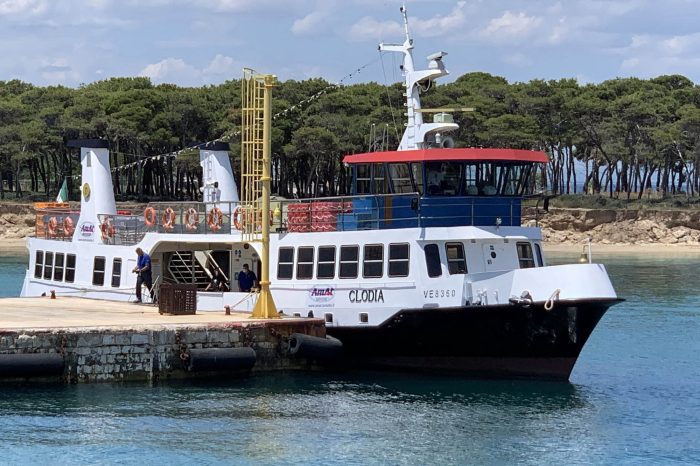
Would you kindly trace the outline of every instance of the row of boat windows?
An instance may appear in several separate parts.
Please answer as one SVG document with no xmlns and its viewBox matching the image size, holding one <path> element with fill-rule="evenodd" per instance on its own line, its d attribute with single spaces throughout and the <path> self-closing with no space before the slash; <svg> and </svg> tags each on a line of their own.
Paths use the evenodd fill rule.
<svg viewBox="0 0 700 466">
<path fill-rule="evenodd" d="M 336 274 L 336 246 L 319 246 L 317 258 L 315 258 L 316 247 L 296 247 L 296 280 L 313 279 L 314 263 L 316 267 L 316 279 L 334 279 Z M 381 278 L 384 273 L 384 245 L 380 244 L 363 245 L 362 278 Z M 407 277 L 409 273 L 409 245 L 406 243 L 388 244 L 388 268 L 387 273 L 389 277 Z M 360 248 L 357 244 L 340 246 L 338 269 L 338 277 L 342 279 L 358 279 L 360 262 Z M 293 278 L 295 267 L 295 247 L 279 247 L 277 279 L 288 280 Z"/>
<path fill-rule="evenodd" d="M 385 163 L 360 164 L 356 166 L 355 186 L 356 194 L 396 194 L 418 192 L 422 194 L 426 193 L 432 196 L 473 195 L 498 195 L 507 196 L 522 195 L 525 191 L 532 164 L 471 162 L 446 161 L 442 162 Z"/>
<path fill-rule="evenodd" d="M 35 258 L 35 266 L 34 277 L 36 278 L 61 282 L 73 283 L 75 279 L 76 261 L 76 256 L 73 254 L 68 254 L 37 250 Z M 94 258 L 92 284 L 96 286 L 104 286 L 105 280 L 106 257 L 99 256 Z M 112 266 L 111 286 L 117 288 L 121 286 L 122 268 L 122 258 L 114 258 Z"/>
<path fill-rule="evenodd" d="M 295 278 L 299 280 L 309 280 L 314 278 L 314 265 L 316 279 L 335 279 L 337 270 L 339 279 L 358 279 L 360 264 L 360 245 L 344 245 L 340 247 L 339 261 L 337 261 L 337 250 L 336 246 L 280 247 L 278 253 L 277 279 L 288 280 Z M 362 247 L 362 278 L 381 278 L 384 273 L 384 244 L 369 244 Z M 389 278 L 407 277 L 409 273 L 409 245 L 405 243 L 388 244 L 388 268 L 386 272 Z M 449 275 L 468 273 L 464 244 L 460 242 L 446 242 L 444 247 Z M 544 265 L 539 244 L 534 244 L 537 255 L 536 261 L 530 242 L 517 242 L 516 246 L 520 268 L 530 268 Z M 425 244 L 424 249 L 427 272 L 430 278 L 439 277 L 443 274 L 439 244 Z"/>
</svg>

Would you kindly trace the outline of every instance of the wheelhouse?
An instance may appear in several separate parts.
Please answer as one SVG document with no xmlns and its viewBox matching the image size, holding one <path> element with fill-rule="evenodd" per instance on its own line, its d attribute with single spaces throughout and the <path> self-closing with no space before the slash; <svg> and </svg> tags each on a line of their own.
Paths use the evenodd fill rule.
<svg viewBox="0 0 700 466">
<path fill-rule="evenodd" d="M 490 225 L 520 226 L 520 199 L 531 191 L 533 169 L 536 163 L 546 163 L 549 157 L 543 152 L 522 150 L 465 148 L 461 149 L 435 149 L 370 153 L 347 156 L 343 161 L 352 167 L 353 182 L 352 191 L 355 196 L 377 196 L 394 195 L 391 205 L 383 207 L 397 210 L 398 218 L 407 207 L 419 212 L 417 216 L 422 226 Z M 419 196 L 419 205 L 407 198 L 402 201 L 403 195 Z"/>
</svg>

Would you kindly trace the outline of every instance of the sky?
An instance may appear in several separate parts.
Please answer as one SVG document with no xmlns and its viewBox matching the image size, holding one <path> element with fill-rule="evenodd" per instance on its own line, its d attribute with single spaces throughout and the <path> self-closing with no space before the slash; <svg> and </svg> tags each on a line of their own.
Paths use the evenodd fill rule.
<svg viewBox="0 0 700 466">
<path fill-rule="evenodd" d="M 155 83 L 172 83 L 183 86 L 200 86 L 240 78 L 243 66 L 278 76 L 281 80 L 319 78 L 347 84 L 374 81 L 384 84 L 400 81 L 399 56 L 377 52 L 378 42 L 403 42 L 401 0 L 0 0 L 0 80 L 18 79 L 38 85 L 63 85 L 73 87 L 117 76 L 147 76 Z M 505 77 L 511 82 L 545 79 L 575 78 L 584 83 L 631 76 L 646 78 L 667 74 L 681 74 L 700 83 L 700 23 L 697 19 L 700 0 L 406 0 L 410 28 L 415 40 L 414 56 L 418 67 L 426 64 L 424 57 L 436 51 L 448 51 L 445 61 L 452 80 L 467 72 L 481 71 Z"/>
</svg>

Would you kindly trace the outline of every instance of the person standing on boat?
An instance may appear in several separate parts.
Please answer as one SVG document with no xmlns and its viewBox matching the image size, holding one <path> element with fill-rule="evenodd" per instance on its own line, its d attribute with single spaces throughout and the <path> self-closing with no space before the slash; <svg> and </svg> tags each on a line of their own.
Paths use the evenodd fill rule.
<svg viewBox="0 0 700 466">
<path fill-rule="evenodd" d="M 217 180 L 215 183 L 214 181 L 213 187 L 211 191 L 211 201 L 216 204 L 220 202 L 221 196 L 221 189 L 219 189 L 219 184 Z"/>
<path fill-rule="evenodd" d="M 138 273 L 138 276 L 136 286 L 136 298 L 135 303 L 142 303 L 142 285 L 145 285 L 149 291 L 151 298 L 153 297 L 152 284 L 151 257 L 140 248 L 135 249 L 138 256 L 137 265 L 133 270 L 134 273 Z"/>
<path fill-rule="evenodd" d="M 248 264 L 243 264 L 243 270 L 238 274 L 238 278 L 239 290 L 242 292 L 251 292 L 252 288 L 256 287 L 257 278 L 254 272 L 250 270 Z"/>
</svg>

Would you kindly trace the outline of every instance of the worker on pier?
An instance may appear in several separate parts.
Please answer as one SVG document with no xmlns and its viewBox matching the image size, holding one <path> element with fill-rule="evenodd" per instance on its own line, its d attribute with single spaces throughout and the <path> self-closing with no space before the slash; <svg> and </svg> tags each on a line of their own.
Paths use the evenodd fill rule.
<svg viewBox="0 0 700 466">
<path fill-rule="evenodd" d="M 133 270 L 134 273 L 138 273 L 136 288 L 136 298 L 135 303 L 142 303 L 142 285 L 146 286 L 149 291 L 151 298 L 153 298 L 152 283 L 151 257 L 140 248 L 135 249 L 138 256 L 137 265 Z"/>
</svg>

